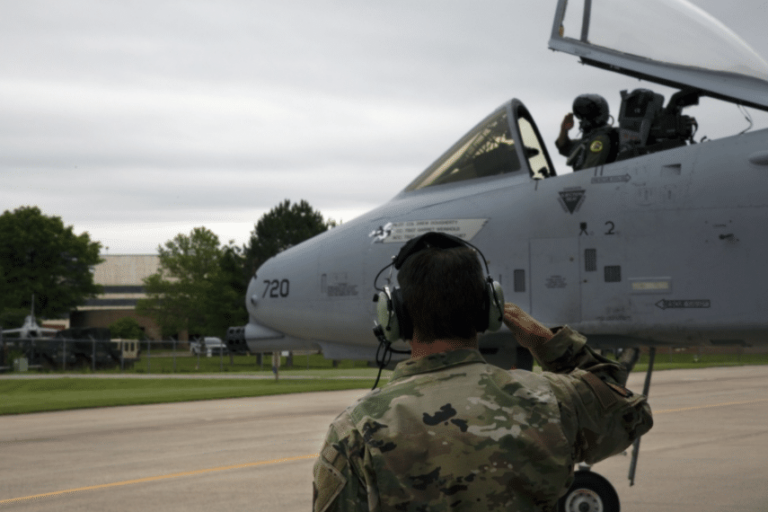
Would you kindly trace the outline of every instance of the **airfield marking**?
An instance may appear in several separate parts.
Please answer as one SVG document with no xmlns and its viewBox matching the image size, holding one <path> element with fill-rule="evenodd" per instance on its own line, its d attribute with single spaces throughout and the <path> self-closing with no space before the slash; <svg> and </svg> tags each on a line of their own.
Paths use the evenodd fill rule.
<svg viewBox="0 0 768 512">
<path fill-rule="evenodd" d="M 55 496 L 80 492 L 148 482 L 202 474 L 214 472 L 252 467 L 315 458 L 320 454 L 310 454 L 301 456 L 276 459 L 265 461 L 249 463 L 184 472 L 137 479 L 98 485 L 65 490 L 23 497 L 0 500 L 0 505 Z"/>
<path fill-rule="evenodd" d="M 757 399 L 748 401 L 732 402 L 722 403 L 709 405 L 697 406 L 675 409 L 671 409 L 651 412 L 654 415 L 669 413 L 680 412 L 703 409 L 736 405 L 741 405 L 750 404 L 768 401 L 768 399 Z"/>
</svg>

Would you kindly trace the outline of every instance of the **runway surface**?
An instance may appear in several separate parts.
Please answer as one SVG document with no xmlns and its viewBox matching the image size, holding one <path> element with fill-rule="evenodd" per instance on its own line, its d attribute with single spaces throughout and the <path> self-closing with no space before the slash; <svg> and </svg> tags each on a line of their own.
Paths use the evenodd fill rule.
<svg viewBox="0 0 768 512">
<path fill-rule="evenodd" d="M 0 417 L 0 511 L 102 510 L 121 511 L 255 511 L 294 512 L 311 510 L 311 468 L 330 421 L 365 390 L 111 408 Z M 630 457 L 619 455 L 592 468 L 616 485 L 624 512 L 719 512 L 726 510 L 761 512 L 768 510 L 768 393 L 768 367 L 751 367 L 664 371 L 655 373 L 649 399 L 655 414 L 655 428 L 643 438 L 635 486 L 630 488 L 626 479 Z M 642 390 L 643 374 L 632 374 L 630 388 Z"/>
</svg>

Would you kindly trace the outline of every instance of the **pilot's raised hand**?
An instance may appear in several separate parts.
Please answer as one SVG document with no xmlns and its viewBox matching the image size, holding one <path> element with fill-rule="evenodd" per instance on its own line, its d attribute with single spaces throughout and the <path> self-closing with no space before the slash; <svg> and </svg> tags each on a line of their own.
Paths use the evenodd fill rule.
<svg viewBox="0 0 768 512">
<path fill-rule="evenodd" d="M 566 149 L 570 141 L 568 134 L 569 130 L 574 127 L 573 113 L 568 113 L 564 118 L 561 124 L 561 128 L 560 132 L 556 141 L 556 145 L 560 151 L 563 155 L 567 156 L 570 150 Z"/>
<path fill-rule="evenodd" d="M 573 113 L 568 113 L 564 118 L 561 124 L 561 131 L 563 131 L 567 132 L 575 126 L 574 120 L 573 117 Z"/>
<path fill-rule="evenodd" d="M 535 349 L 554 336 L 551 330 L 547 328 L 525 312 L 513 303 L 506 302 L 504 305 L 504 312 L 503 321 L 513 334 L 520 345 L 529 349 Z"/>
</svg>

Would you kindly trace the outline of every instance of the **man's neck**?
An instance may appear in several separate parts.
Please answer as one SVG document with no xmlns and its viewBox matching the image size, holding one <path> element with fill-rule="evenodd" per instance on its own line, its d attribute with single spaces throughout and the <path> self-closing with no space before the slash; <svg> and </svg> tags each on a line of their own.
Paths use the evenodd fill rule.
<svg viewBox="0 0 768 512">
<path fill-rule="evenodd" d="M 477 337 L 466 339 L 439 339 L 429 343 L 424 343 L 419 341 L 416 335 L 411 341 L 411 359 L 417 359 L 422 358 L 433 354 L 462 349 L 478 349 Z"/>
</svg>

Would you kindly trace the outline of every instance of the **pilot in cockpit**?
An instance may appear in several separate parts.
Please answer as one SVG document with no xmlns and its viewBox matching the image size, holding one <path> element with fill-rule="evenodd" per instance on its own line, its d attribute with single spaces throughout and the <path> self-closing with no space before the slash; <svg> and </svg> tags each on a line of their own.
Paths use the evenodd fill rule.
<svg viewBox="0 0 768 512">
<path fill-rule="evenodd" d="M 601 165 L 615 161 L 619 147 L 618 131 L 607 123 L 610 117 L 608 103 L 602 96 L 595 94 L 582 94 L 575 99 L 573 105 L 573 112 L 566 115 L 561 125 L 561 130 L 556 145 L 561 155 L 567 156 L 567 163 L 576 171 Z M 569 130 L 574 127 L 574 114 L 579 121 L 582 137 L 577 140 L 571 140 L 568 135 Z"/>
</svg>

